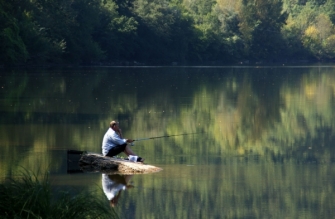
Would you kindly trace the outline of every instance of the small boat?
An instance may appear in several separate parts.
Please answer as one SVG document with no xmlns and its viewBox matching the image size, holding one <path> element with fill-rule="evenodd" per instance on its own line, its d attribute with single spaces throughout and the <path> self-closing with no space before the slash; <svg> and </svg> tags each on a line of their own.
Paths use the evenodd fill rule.
<svg viewBox="0 0 335 219">
<path fill-rule="evenodd" d="M 118 174 L 129 175 L 136 174 L 153 173 L 161 171 L 162 169 L 158 167 L 151 165 L 145 164 L 141 162 L 135 162 L 125 159 L 114 157 L 107 157 L 101 154 L 87 152 L 83 151 L 79 160 L 79 165 L 81 169 L 85 172 L 101 172 L 111 174 Z M 74 151 L 68 151 L 68 154 L 72 152 Z"/>
</svg>

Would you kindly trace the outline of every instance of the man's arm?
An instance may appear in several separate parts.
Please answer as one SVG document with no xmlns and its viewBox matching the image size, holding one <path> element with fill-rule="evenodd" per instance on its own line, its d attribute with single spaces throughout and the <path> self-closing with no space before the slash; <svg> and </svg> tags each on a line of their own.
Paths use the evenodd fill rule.
<svg viewBox="0 0 335 219">
<path fill-rule="evenodd" d="M 118 131 L 115 132 L 121 137 L 119 138 L 123 138 L 122 131 L 119 127 Z"/>
<path fill-rule="evenodd" d="M 127 139 L 124 139 L 119 136 L 115 131 L 111 137 L 113 142 L 114 143 L 118 145 L 121 145 L 127 142 Z"/>
<path fill-rule="evenodd" d="M 115 131 L 118 135 L 120 138 L 121 139 L 123 139 L 122 131 L 120 128 L 118 131 Z M 130 143 L 134 141 L 135 140 L 129 139 L 124 139 L 127 143 Z"/>
</svg>

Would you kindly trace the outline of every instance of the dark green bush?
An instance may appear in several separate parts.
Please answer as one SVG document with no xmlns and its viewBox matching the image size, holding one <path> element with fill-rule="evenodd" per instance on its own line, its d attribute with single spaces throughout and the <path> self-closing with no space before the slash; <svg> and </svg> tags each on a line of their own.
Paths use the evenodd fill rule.
<svg viewBox="0 0 335 219">
<path fill-rule="evenodd" d="M 45 218 L 49 219 L 54 218 L 81 218 L 117 218 L 117 216 L 113 210 L 101 200 L 96 197 L 90 192 L 81 192 L 74 195 L 67 191 L 61 191 L 53 192 L 49 182 L 48 174 L 44 174 L 40 180 L 37 175 L 32 174 L 28 171 L 24 171 L 22 178 L 9 180 L 0 185 L 0 218 Z"/>
</svg>

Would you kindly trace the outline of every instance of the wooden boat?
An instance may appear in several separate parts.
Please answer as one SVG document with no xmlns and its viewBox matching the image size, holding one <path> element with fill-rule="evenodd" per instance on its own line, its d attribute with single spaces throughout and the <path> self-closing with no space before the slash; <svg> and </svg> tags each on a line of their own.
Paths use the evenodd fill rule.
<svg viewBox="0 0 335 219">
<path fill-rule="evenodd" d="M 114 174 L 120 174 L 127 175 L 138 174 L 151 173 L 158 172 L 162 170 L 161 168 L 155 166 L 149 165 L 139 162 L 134 162 L 127 160 L 115 157 L 106 157 L 101 154 L 84 152 L 81 156 L 79 163 L 80 168 L 85 172 L 93 172 L 98 171 L 103 173 Z"/>
</svg>

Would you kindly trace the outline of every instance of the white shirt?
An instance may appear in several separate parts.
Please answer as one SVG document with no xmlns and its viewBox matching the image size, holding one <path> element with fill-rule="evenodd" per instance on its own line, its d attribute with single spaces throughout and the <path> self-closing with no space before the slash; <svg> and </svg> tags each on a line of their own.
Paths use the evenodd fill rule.
<svg viewBox="0 0 335 219">
<path fill-rule="evenodd" d="M 112 200 L 118 193 L 121 190 L 125 190 L 126 188 L 126 186 L 122 184 L 115 182 L 110 179 L 107 174 L 102 174 L 102 184 L 103 190 L 105 194 L 108 199 L 108 200 Z"/>
<path fill-rule="evenodd" d="M 112 128 L 109 128 L 105 134 L 102 143 L 102 153 L 105 157 L 109 151 L 112 147 L 114 147 L 118 145 L 122 145 L 126 143 L 126 139 L 122 139 Z"/>
</svg>

